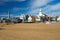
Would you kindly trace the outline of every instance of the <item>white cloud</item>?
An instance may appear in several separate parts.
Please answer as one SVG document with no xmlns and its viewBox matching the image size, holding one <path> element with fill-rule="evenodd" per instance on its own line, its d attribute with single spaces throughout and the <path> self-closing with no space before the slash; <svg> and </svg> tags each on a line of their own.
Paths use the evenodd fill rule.
<svg viewBox="0 0 60 40">
<path fill-rule="evenodd" d="M 53 12 L 49 13 L 49 16 L 60 16 L 60 11 L 56 12 Z"/>
<path fill-rule="evenodd" d="M 53 11 L 60 10 L 60 3 L 53 5 L 47 5 L 44 9 L 49 11 Z"/>
<path fill-rule="evenodd" d="M 31 7 L 40 7 L 46 5 L 50 2 L 54 0 L 33 0 L 31 3 Z"/>
<path fill-rule="evenodd" d="M 40 9 L 31 9 L 33 10 L 29 10 L 28 13 L 31 15 L 37 15 Z"/>
<path fill-rule="evenodd" d="M 60 8 L 60 3 L 59 3 L 55 5 L 52 5 L 50 9 L 53 10 L 59 10 Z"/>
<path fill-rule="evenodd" d="M 30 11 L 27 12 L 29 12 L 33 15 L 37 14 L 38 13 L 39 13 L 40 8 L 38 8 L 46 5 L 49 5 L 47 4 L 51 2 L 55 0 L 32 0 L 32 2 L 30 4 Z"/>
<path fill-rule="evenodd" d="M 50 15 L 55 15 L 53 16 L 60 15 L 60 3 L 58 3 L 54 5 L 48 5 L 44 8 L 44 12 Z"/>
<path fill-rule="evenodd" d="M 18 8 L 14 7 L 16 8 L 10 9 L 16 12 L 17 11 L 22 9 L 23 8 Z"/>
<path fill-rule="evenodd" d="M 28 9 L 28 7 L 26 8 L 15 7 L 12 9 L 11 10 L 15 11 L 26 10 Z"/>
<path fill-rule="evenodd" d="M 34 12 L 35 14 L 38 13 L 38 12 L 40 8 L 39 7 L 45 6 L 44 8 L 42 8 L 43 10 L 43 13 L 51 16 L 51 15 L 55 15 L 56 16 L 56 15 L 60 15 L 60 3 L 54 4 L 54 5 L 49 5 L 48 3 L 54 1 L 54 0 L 35 0 L 34 2 L 31 3 L 31 11 L 30 12 L 31 12 L 31 14 L 33 14 L 34 15 Z M 34 8 L 35 8 L 35 9 Z M 33 9 L 34 9 L 34 10 Z"/>
</svg>

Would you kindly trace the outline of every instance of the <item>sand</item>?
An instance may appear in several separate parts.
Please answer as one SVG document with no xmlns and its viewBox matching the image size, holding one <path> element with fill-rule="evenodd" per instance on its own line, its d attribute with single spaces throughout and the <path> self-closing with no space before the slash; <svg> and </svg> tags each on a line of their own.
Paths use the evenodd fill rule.
<svg viewBox="0 0 60 40">
<path fill-rule="evenodd" d="M 0 24 L 0 40 L 60 40 L 60 23 L 54 23 L 50 24 L 40 23 L 21 23 L 17 24 L 9 24 L 11 25 Z"/>
</svg>

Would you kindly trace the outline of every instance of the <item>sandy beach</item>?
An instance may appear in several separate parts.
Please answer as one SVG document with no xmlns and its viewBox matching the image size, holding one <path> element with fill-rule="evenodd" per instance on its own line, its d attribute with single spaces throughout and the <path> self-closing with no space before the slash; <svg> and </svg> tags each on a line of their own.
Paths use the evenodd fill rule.
<svg viewBox="0 0 60 40">
<path fill-rule="evenodd" d="M 0 24 L 0 40 L 60 40 L 60 23 L 54 23 L 50 24 L 40 23 L 21 23 L 17 24 L 9 24 L 11 25 Z"/>
</svg>

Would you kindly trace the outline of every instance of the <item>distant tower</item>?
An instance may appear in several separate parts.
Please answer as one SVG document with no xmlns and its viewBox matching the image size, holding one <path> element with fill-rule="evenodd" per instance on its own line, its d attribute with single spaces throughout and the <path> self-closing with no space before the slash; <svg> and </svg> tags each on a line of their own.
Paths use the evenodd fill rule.
<svg viewBox="0 0 60 40">
<path fill-rule="evenodd" d="M 8 11 L 8 18 L 10 18 L 10 11 Z"/>
<path fill-rule="evenodd" d="M 44 15 L 42 11 L 42 9 L 40 9 L 39 14 L 39 16 L 43 16 Z"/>
</svg>

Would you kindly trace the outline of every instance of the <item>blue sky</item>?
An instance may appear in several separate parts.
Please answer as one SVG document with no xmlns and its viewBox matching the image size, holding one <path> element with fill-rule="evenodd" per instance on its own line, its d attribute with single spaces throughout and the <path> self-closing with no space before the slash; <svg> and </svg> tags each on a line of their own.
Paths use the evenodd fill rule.
<svg viewBox="0 0 60 40">
<path fill-rule="evenodd" d="M 0 0 L 0 16 L 7 16 L 8 10 L 9 10 L 12 16 L 18 16 L 22 14 L 27 14 L 34 15 L 38 15 L 39 13 L 40 7 L 42 9 L 44 14 L 46 14 L 50 16 L 60 16 L 60 0 Z"/>
</svg>

